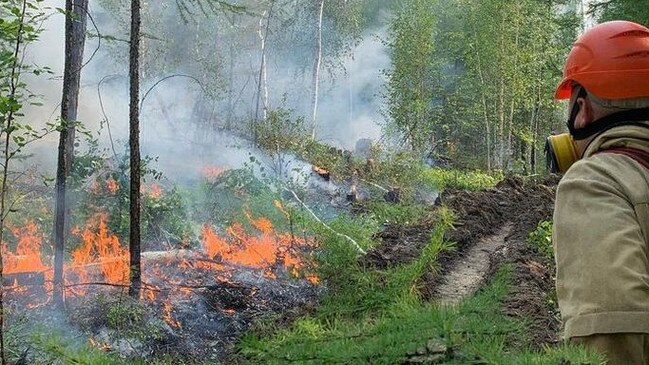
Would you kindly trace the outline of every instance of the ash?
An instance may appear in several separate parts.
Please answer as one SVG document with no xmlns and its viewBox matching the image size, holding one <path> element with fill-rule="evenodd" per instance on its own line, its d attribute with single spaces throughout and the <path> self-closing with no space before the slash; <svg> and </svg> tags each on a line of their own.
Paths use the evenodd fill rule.
<svg viewBox="0 0 649 365">
<path fill-rule="evenodd" d="M 24 293 L 9 297 L 8 327 L 20 328 L 26 335 L 16 346 L 24 355 L 29 363 L 48 363 L 47 354 L 39 353 L 29 342 L 27 333 L 36 329 L 42 332 L 55 332 L 57 336 L 67 337 L 64 342 L 76 347 L 88 344 L 126 360 L 171 359 L 178 363 L 201 361 L 222 361 L 232 354 L 239 339 L 258 321 L 276 321 L 285 324 L 300 315 L 315 309 L 324 288 L 305 279 L 294 278 L 283 269 L 276 268 L 270 278 L 267 271 L 242 268 L 231 269 L 215 276 L 213 268 L 184 270 L 174 261 L 167 258 L 164 265 L 146 265 L 143 274 L 143 287 L 140 300 L 129 298 L 126 287 L 101 285 L 89 286 L 83 295 L 67 297 L 65 309 L 60 310 L 50 303 L 33 309 L 26 309 Z"/>
</svg>

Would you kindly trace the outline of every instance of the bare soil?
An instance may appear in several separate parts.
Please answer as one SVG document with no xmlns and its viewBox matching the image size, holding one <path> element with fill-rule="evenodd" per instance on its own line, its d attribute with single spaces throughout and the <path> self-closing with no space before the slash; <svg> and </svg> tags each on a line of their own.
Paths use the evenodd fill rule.
<svg viewBox="0 0 649 365">
<path fill-rule="evenodd" d="M 510 234 L 512 227 L 511 222 L 502 227 L 498 233 L 484 238 L 469 248 L 465 254 L 455 260 L 440 281 L 440 283 L 435 289 L 435 299 L 443 304 L 456 304 L 463 298 L 476 292 L 484 282 L 490 275 L 491 267 L 491 258 L 495 252 L 502 249 L 505 245 L 505 238 Z"/>
<path fill-rule="evenodd" d="M 555 190 L 559 177 L 552 176 L 541 180 L 524 181 L 517 177 L 508 177 L 491 189 L 475 192 L 448 190 L 442 193 L 432 209 L 442 205 L 449 207 L 456 215 L 455 228 L 445 233 L 445 240 L 456 243 L 456 251 L 440 256 L 441 271 L 427 273 L 422 279 L 424 297 L 429 300 L 452 303 L 476 291 L 506 263 L 512 267 L 512 284 L 510 293 L 501 306 L 504 314 L 531 322 L 529 341 L 514 345 L 530 345 L 538 347 L 557 342 L 559 331 L 559 320 L 548 301 L 552 298 L 554 288 L 553 275 L 555 264 L 540 254 L 527 241 L 528 233 L 535 229 L 540 221 L 551 219 L 553 210 Z M 388 227 L 379 235 L 384 243 L 367 254 L 365 263 L 374 267 L 390 267 L 412 261 L 426 244 L 434 226 L 434 221 L 428 220 L 416 225 L 405 227 Z"/>
</svg>

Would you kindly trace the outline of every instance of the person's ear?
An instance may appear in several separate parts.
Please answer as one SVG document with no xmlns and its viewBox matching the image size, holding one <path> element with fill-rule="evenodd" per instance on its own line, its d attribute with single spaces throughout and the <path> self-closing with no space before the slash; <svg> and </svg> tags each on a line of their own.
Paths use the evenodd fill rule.
<svg viewBox="0 0 649 365">
<path fill-rule="evenodd" d="M 594 113 L 591 102 L 586 98 L 580 97 L 575 101 L 579 106 L 579 112 L 575 119 L 575 128 L 579 129 L 584 127 L 593 122 L 594 116 L 593 118 Z"/>
</svg>

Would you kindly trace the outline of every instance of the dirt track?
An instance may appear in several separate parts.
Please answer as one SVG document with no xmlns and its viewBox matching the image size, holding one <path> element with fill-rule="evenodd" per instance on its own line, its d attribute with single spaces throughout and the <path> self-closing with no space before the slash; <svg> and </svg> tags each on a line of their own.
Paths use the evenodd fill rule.
<svg viewBox="0 0 649 365">
<path fill-rule="evenodd" d="M 456 304 L 463 298 L 477 291 L 490 274 L 491 268 L 491 258 L 495 252 L 502 249 L 505 245 L 505 238 L 510 234 L 512 226 L 508 223 L 502 227 L 498 233 L 484 238 L 468 249 L 466 253 L 453 262 L 442 278 L 440 284 L 436 289 L 435 301 L 436 300 L 444 304 Z"/>
<path fill-rule="evenodd" d="M 554 287 L 552 276 L 554 265 L 538 253 L 527 241 L 528 234 L 543 220 L 551 219 L 553 209 L 555 189 L 558 179 L 553 177 L 540 181 L 525 182 L 519 178 L 509 176 L 494 188 L 478 192 L 451 190 L 442 193 L 436 204 L 450 207 L 456 214 L 455 229 L 446 232 L 445 240 L 456 243 L 457 251 L 440 257 L 441 273 L 430 272 L 424 276 L 424 295 L 428 300 L 452 303 L 475 291 L 504 264 L 512 265 L 513 272 L 511 292 L 503 304 L 503 313 L 532 321 L 532 342 L 519 344 L 539 347 L 557 341 L 559 329 L 558 319 L 548 306 L 548 299 Z M 432 230 L 432 221 L 417 226 L 407 227 L 392 227 L 381 234 L 384 243 L 368 254 L 368 262 L 375 267 L 388 267 L 411 261 L 426 243 Z"/>
</svg>

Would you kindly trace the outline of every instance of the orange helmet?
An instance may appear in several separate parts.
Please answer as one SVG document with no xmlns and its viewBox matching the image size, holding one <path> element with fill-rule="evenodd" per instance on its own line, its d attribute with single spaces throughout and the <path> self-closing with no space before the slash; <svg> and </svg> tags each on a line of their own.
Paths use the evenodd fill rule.
<svg viewBox="0 0 649 365">
<path fill-rule="evenodd" d="M 594 95 L 603 99 L 621 99 L 645 97 L 649 97 L 649 29 L 639 24 L 627 21 L 613 21 L 600 24 L 588 30 L 580 36 L 573 46 L 564 66 L 563 79 L 556 90 L 555 99 L 567 99 L 571 97 L 573 82 L 578 83 Z"/>
</svg>

